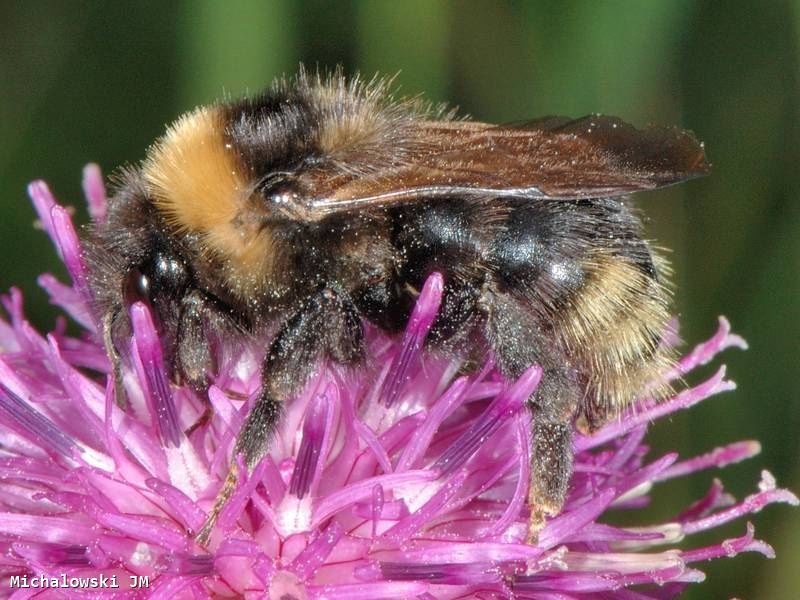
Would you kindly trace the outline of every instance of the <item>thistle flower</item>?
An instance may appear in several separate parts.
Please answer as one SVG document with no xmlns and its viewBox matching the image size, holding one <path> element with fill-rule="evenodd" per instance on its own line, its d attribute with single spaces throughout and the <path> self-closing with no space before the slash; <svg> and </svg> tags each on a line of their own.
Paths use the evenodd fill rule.
<svg viewBox="0 0 800 600">
<path fill-rule="evenodd" d="M 526 544 L 530 417 L 523 405 L 539 383 L 540 370 L 533 366 L 516 381 L 504 382 L 488 359 L 478 372 L 464 376 L 457 358 L 422 353 L 423 342 L 439 306 L 443 282 L 436 274 L 427 281 L 402 339 L 393 339 L 367 327 L 368 365 L 356 370 L 323 363 L 303 393 L 288 406 L 269 455 L 242 479 L 216 524 L 207 549 L 193 541 L 228 470 L 233 440 L 258 392 L 260 351 L 255 344 L 230 343 L 220 349 L 218 374 L 206 394 L 170 386 L 155 325 L 146 305 L 132 306 L 133 337 L 125 383 L 131 404 L 124 412 L 113 402 L 113 378 L 91 314 L 79 241 L 66 210 L 58 205 L 43 182 L 29 187 L 38 214 L 73 279 L 69 286 L 43 274 L 39 281 L 52 300 L 84 330 L 77 338 L 69 334 L 63 317 L 45 337 L 25 320 L 21 294 L 15 290 L 2 300 L 9 318 L 0 322 L 0 589 L 22 599 L 50 586 L 52 597 L 80 595 L 166 598 L 263 597 L 281 599 L 630 598 L 671 598 L 705 577 L 693 564 L 750 550 L 772 558 L 773 552 L 746 524 L 743 535 L 710 546 L 678 549 L 684 538 L 746 516 L 774 502 L 799 503 L 765 471 L 758 491 L 738 503 L 715 478 L 707 494 L 667 522 L 640 527 L 617 527 L 601 522 L 610 509 L 636 511 L 647 504 L 656 483 L 752 458 L 760 449 L 756 441 L 737 442 L 682 461 L 675 452 L 652 460 L 643 441 L 649 422 L 735 388 L 722 366 L 709 379 L 657 404 L 646 398 L 593 436 L 575 438 L 575 470 L 565 511 L 548 521 L 534 546 Z M 728 347 L 747 347 L 722 318 L 717 333 L 683 358 L 670 376 L 677 379 Z M 106 198 L 98 168 L 86 168 L 84 186 L 92 218 L 103 220 Z"/>
</svg>

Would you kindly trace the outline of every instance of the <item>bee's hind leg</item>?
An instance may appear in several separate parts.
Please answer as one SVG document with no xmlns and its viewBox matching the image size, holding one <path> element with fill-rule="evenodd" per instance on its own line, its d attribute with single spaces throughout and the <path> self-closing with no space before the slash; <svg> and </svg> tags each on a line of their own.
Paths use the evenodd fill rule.
<svg viewBox="0 0 800 600">
<path fill-rule="evenodd" d="M 572 440 L 574 415 L 578 407 L 579 398 L 576 386 L 568 380 L 565 372 L 557 369 L 545 371 L 538 389 L 528 403 L 532 416 L 531 480 L 529 490 L 529 502 L 530 512 L 528 542 L 535 542 L 539 531 L 545 526 L 545 517 L 558 515 L 564 507 L 572 474 L 573 457 Z"/>
<path fill-rule="evenodd" d="M 233 452 L 234 457 L 228 475 L 219 492 L 205 523 L 197 535 L 197 541 L 203 545 L 207 544 L 214 525 L 225 504 L 235 490 L 239 475 L 236 457 L 241 455 L 246 468 L 251 471 L 268 451 L 271 439 L 281 417 L 283 402 L 301 390 L 311 376 L 320 358 L 326 355 L 339 363 L 352 363 L 361 360 L 363 355 L 362 325 L 358 314 L 348 298 L 329 288 L 325 288 L 304 302 L 299 311 L 282 326 L 272 343 L 262 366 L 262 390 L 237 437 Z"/>
<path fill-rule="evenodd" d="M 485 291 L 481 301 L 487 317 L 487 337 L 496 357 L 499 369 L 509 378 L 515 378 L 534 363 L 544 369 L 541 383 L 527 403 L 532 415 L 531 477 L 529 491 L 530 520 L 529 541 L 534 542 L 545 523 L 545 517 L 556 515 L 563 509 L 572 473 L 573 456 L 572 443 L 573 421 L 580 405 L 580 389 L 568 366 L 567 360 L 548 337 L 523 303 L 508 295 Z"/>
</svg>

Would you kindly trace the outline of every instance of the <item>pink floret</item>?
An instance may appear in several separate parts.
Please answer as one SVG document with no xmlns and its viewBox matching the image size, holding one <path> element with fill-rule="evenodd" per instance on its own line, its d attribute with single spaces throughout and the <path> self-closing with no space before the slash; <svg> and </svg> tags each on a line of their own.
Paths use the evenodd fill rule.
<svg viewBox="0 0 800 600">
<path fill-rule="evenodd" d="M 44 274 L 39 281 L 52 300 L 84 330 L 73 338 L 62 321 L 45 337 L 25 320 L 21 295 L 14 290 L 2 300 L 8 319 L 0 319 L 0 596 L 29 597 L 52 585 L 41 597 L 234 598 L 379 600 L 383 599 L 536 598 L 673 598 L 705 576 L 692 564 L 751 551 L 773 558 L 772 547 L 756 539 L 750 522 L 744 536 L 693 549 L 683 538 L 753 514 L 772 503 L 799 504 L 796 496 L 780 488 L 766 471 L 757 492 L 737 503 L 715 478 L 708 494 L 667 522 L 635 527 L 616 527 L 602 523 L 608 509 L 638 510 L 647 505 L 659 482 L 733 464 L 759 453 L 758 441 L 737 442 L 685 460 L 673 453 L 650 460 L 643 440 L 650 422 L 734 388 L 722 365 L 710 378 L 657 405 L 647 398 L 593 436 L 575 436 L 575 472 L 565 510 L 548 521 L 535 545 L 527 545 L 530 417 L 523 404 L 538 386 L 542 371 L 535 365 L 515 381 L 504 381 L 489 358 L 478 372 L 463 376 L 459 359 L 422 351 L 440 304 L 443 280 L 436 273 L 426 282 L 404 335 L 395 339 L 367 326 L 368 365 L 357 369 L 322 363 L 304 391 L 290 403 L 268 456 L 242 478 L 216 524 L 207 549 L 193 541 L 229 469 L 235 436 L 257 395 L 261 350 L 234 339 L 219 350 L 219 372 L 205 395 L 170 383 L 153 319 L 145 304 L 131 306 L 133 338 L 124 380 L 130 403 L 124 411 L 114 404 L 109 362 L 97 337 L 78 236 L 66 209 L 58 204 L 44 182 L 34 182 L 29 191 L 41 221 L 73 279 L 70 285 Z M 716 334 L 681 359 L 671 377 L 677 379 L 730 347 L 747 347 L 722 317 Z M 91 164 L 84 171 L 84 188 L 93 220 L 104 221 L 107 197 L 99 169 Z M 79 581 L 116 577 L 119 588 L 81 587 Z M 131 576 L 147 578 L 147 588 L 131 588 Z M 208 406 L 214 410 L 209 422 L 197 423 Z"/>
</svg>

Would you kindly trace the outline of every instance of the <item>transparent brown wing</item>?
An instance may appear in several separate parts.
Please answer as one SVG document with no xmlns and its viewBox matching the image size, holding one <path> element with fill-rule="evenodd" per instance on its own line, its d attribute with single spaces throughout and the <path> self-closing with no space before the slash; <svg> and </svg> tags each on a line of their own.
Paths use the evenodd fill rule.
<svg viewBox="0 0 800 600">
<path fill-rule="evenodd" d="M 342 176 L 319 181 L 312 198 L 307 198 L 307 207 L 316 217 L 366 205 L 382 205 L 413 201 L 421 197 L 474 195 L 484 198 L 502 195 L 512 195 L 524 198 L 572 199 L 619 196 L 669 185 L 706 174 L 709 168 L 702 145 L 691 132 L 675 128 L 653 127 L 638 129 L 614 117 L 594 115 L 572 120 L 561 117 L 550 117 L 513 125 L 493 125 L 471 122 L 421 122 L 418 142 L 399 165 L 381 169 L 365 177 Z"/>
</svg>

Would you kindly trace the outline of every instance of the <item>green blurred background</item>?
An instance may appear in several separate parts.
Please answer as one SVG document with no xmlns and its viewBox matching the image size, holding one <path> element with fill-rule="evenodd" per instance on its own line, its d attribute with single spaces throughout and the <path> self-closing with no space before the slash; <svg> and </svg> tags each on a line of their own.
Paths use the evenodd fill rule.
<svg viewBox="0 0 800 600">
<path fill-rule="evenodd" d="M 147 146 L 178 113 L 227 94 L 258 90 L 278 74 L 294 72 L 301 61 L 310 67 L 343 64 L 347 72 L 398 74 L 402 92 L 451 102 L 480 120 L 504 122 L 551 114 L 579 116 L 593 111 L 618 115 L 636 124 L 676 124 L 692 129 L 705 143 L 714 168 L 712 177 L 643 197 L 650 235 L 672 250 L 683 339 L 693 343 L 705 338 L 716 328 L 716 316 L 724 313 L 751 344 L 750 352 L 730 351 L 724 358 L 740 388 L 654 428 L 654 447 L 692 454 L 743 438 L 758 438 L 764 445 L 762 456 L 721 473 L 729 489 L 740 497 L 754 490 L 762 467 L 771 469 L 781 484 L 800 491 L 800 396 L 797 370 L 800 363 L 800 135 L 799 2 L 694 2 L 673 0 L 497 2 L 325 2 L 312 0 L 271 2 L 65 2 L 56 0 L 0 3 L 0 234 L 0 290 L 16 284 L 25 291 L 28 313 L 38 326 L 49 327 L 55 314 L 36 285 L 36 275 L 44 270 L 63 274 L 44 235 L 32 227 L 34 216 L 24 192 L 28 180 L 46 178 L 63 202 L 76 205 L 78 222 L 86 221 L 79 180 L 83 164 L 95 160 L 106 170 L 141 159 Z M 776 546 L 778 561 L 751 555 L 704 565 L 710 581 L 685 595 L 690 598 L 800 599 L 800 511 L 777 505 L 755 518 L 758 535 Z M 705 473 L 663 488 L 641 523 L 665 517 L 704 493 L 714 473 Z M 728 538 L 743 534 L 743 521 L 725 529 Z M 686 540 L 687 547 L 714 538 Z"/>
</svg>

